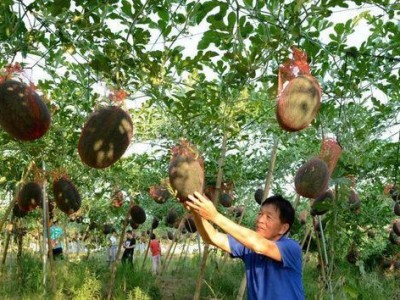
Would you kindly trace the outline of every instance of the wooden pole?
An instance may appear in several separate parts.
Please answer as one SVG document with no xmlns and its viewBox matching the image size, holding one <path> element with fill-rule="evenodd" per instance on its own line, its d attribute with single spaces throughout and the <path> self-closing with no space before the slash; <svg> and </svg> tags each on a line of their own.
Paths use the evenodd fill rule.
<svg viewBox="0 0 400 300">
<path fill-rule="evenodd" d="M 164 273 L 165 272 L 167 272 L 170 262 L 171 262 L 175 252 L 176 248 L 178 244 L 178 242 L 176 242 L 167 262 L 165 265 Z"/>
<path fill-rule="evenodd" d="M 221 148 L 221 154 L 218 163 L 218 171 L 217 175 L 216 188 L 213 201 L 214 205 L 216 206 L 218 202 L 221 186 L 223 174 L 223 168 L 225 160 L 227 148 L 228 135 L 225 130 L 223 137 Z M 209 252 L 209 246 L 207 243 L 204 248 L 202 259 L 200 266 L 200 269 L 196 283 L 195 294 L 194 292 L 193 300 L 200 300 L 201 289 L 202 287 L 204 274 Z"/>
<path fill-rule="evenodd" d="M 116 271 L 117 261 L 120 255 L 122 246 L 124 239 L 126 228 L 127 227 L 131 208 L 134 204 L 134 200 L 132 198 L 130 202 L 129 208 L 125 216 L 124 222 L 119 241 L 117 252 L 116 259 L 112 264 L 111 277 L 109 287 L 108 289 L 107 300 L 111 300 L 115 283 Z"/>
<path fill-rule="evenodd" d="M 3 254 L 1 262 L 0 270 L 2 271 L 5 265 L 7 255 L 10 242 L 11 234 L 12 234 L 12 230 L 7 230 L 7 233 L 4 247 Z M 14 218 L 13 216 L 11 219 L 11 226 L 14 227 L 14 222 L 15 224 Z"/>
<path fill-rule="evenodd" d="M 263 195 L 263 200 L 267 198 L 268 197 L 272 180 L 277 154 L 278 145 L 279 141 L 276 137 L 274 140 L 273 150 L 272 148 L 270 163 L 266 178 Z M 241 283 L 238 294 L 236 298 L 236 300 L 242 300 L 243 298 L 246 287 L 246 274 L 244 274 Z"/>
<path fill-rule="evenodd" d="M 33 160 L 28 166 L 27 171 L 22 175 L 21 179 L 16 185 L 15 191 L 13 199 L 9 199 L 11 200 L 8 207 L 7 208 L 4 215 L 3 215 L 1 220 L 0 221 L 0 232 L 2 231 L 4 223 L 5 223 L 8 218 L 9 215 L 14 206 L 17 201 L 17 198 L 19 190 L 19 186 L 26 181 L 26 179 L 32 169 L 34 165 L 34 164 Z"/>
<path fill-rule="evenodd" d="M 150 247 L 151 239 L 151 235 L 153 232 L 153 230 L 152 225 L 150 231 L 149 239 L 146 250 L 145 254 L 141 268 L 141 271 L 139 272 L 143 272 L 144 267 L 148 254 Z"/>
</svg>

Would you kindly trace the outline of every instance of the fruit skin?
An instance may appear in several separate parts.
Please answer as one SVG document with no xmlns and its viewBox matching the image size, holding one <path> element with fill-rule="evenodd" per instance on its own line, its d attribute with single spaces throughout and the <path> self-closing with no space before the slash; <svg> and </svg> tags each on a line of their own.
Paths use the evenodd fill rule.
<svg viewBox="0 0 400 300">
<path fill-rule="evenodd" d="M 18 204 L 15 204 L 13 208 L 13 215 L 18 218 L 21 218 L 26 216 L 28 212 L 27 211 L 23 211 L 20 209 Z"/>
<path fill-rule="evenodd" d="M 178 217 L 178 215 L 174 209 L 170 209 L 168 212 L 167 216 L 166 217 L 165 223 L 168 225 L 173 226 L 176 221 Z"/>
<path fill-rule="evenodd" d="M 389 192 L 391 196 L 393 201 L 398 202 L 396 201 L 400 201 L 400 193 L 398 188 L 396 187 L 398 186 L 392 186 L 392 187 Z"/>
<path fill-rule="evenodd" d="M 300 195 L 304 197 L 312 198 L 316 198 L 323 193 L 327 189 L 329 180 L 329 173 L 328 168 L 325 162 L 318 158 L 312 158 L 300 167 L 296 174 L 295 179 L 295 186 L 296 192 Z"/>
<path fill-rule="evenodd" d="M 112 165 L 124 154 L 130 143 L 133 133 L 133 125 L 130 116 L 122 108 L 115 106 L 109 106 L 96 111 L 91 115 L 85 124 L 80 136 L 78 147 L 78 152 L 82 161 L 87 165 L 91 167 L 101 169 Z"/>
<path fill-rule="evenodd" d="M 170 231 L 168 231 L 167 234 L 167 236 L 169 240 L 173 240 L 174 236 L 174 234 Z"/>
<path fill-rule="evenodd" d="M 204 179 L 204 163 L 202 159 L 195 148 L 186 141 L 181 141 L 180 145 L 173 147 L 172 151 L 173 155 L 171 158 L 168 171 L 170 184 L 172 188 L 176 191 L 176 195 L 180 202 L 184 202 L 188 200 L 188 195 L 192 194 L 195 192 L 203 193 L 205 177 Z"/>
<path fill-rule="evenodd" d="M 325 213 L 330 209 L 328 208 L 323 207 L 325 208 L 317 207 L 320 205 L 325 206 L 327 203 L 332 202 L 332 201 L 334 197 L 333 192 L 330 190 L 328 190 L 322 194 L 315 199 L 311 206 L 311 210 L 310 214 L 313 216 L 326 214 Z"/>
<path fill-rule="evenodd" d="M 195 233 L 197 230 L 195 223 L 192 217 L 189 217 L 185 219 L 184 224 L 186 230 L 191 233 Z"/>
<path fill-rule="evenodd" d="M 312 75 L 301 75 L 289 81 L 290 82 L 284 89 L 279 97 L 276 113 L 278 122 L 282 129 L 291 132 L 299 131 L 307 127 L 315 117 L 318 112 L 320 106 L 321 90 L 317 80 Z"/>
<path fill-rule="evenodd" d="M 65 176 L 61 177 L 53 181 L 53 186 L 54 198 L 58 208 L 65 213 L 69 215 L 79 210 L 81 203 L 81 198 L 79 193 L 75 186 L 69 178 Z"/>
<path fill-rule="evenodd" d="M 159 225 L 159 219 L 156 217 L 155 216 L 152 222 L 152 226 L 151 224 L 152 229 L 156 229 Z"/>
<path fill-rule="evenodd" d="M 131 207 L 130 211 L 132 222 L 133 222 L 137 224 L 143 224 L 146 220 L 146 214 L 143 208 L 137 205 Z"/>
<path fill-rule="evenodd" d="M 31 88 L 21 82 L 13 80 L 6 80 L 0 84 L 0 124 L 6 132 L 10 134 L 14 138 L 24 141 L 32 141 L 41 138 L 49 129 L 51 121 L 51 115 L 46 105 L 40 96 Z"/>
<path fill-rule="evenodd" d="M 166 202 L 170 197 L 171 195 L 166 186 L 160 185 L 156 185 L 158 186 L 151 186 L 149 190 L 150 197 L 156 202 L 160 204 L 162 204 Z"/>
<path fill-rule="evenodd" d="M 263 201 L 262 197 L 263 199 L 263 196 L 264 190 L 260 188 L 256 190 L 254 194 L 255 201 L 259 204 L 261 205 Z"/>
<path fill-rule="evenodd" d="M 232 195 L 231 195 L 227 193 L 222 193 L 219 198 L 219 201 L 222 206 L 227 207 L 231 207 L 232 205 L 233 199 Z"/>
<path fill-rule="evenodd" d="M 393 223 L 393 225 L 392 229 L 394 233 L 398 236 L 400 236 L 400 221 L 397 221 Z"/>
<path fill-rule="evenodd" d="M 361 202 L 359 197 L 357 193 L 352 188 L 348 197 L 348 202 L 352 211 L 357 211 L 361 206 Z"/>
<path fill-rule="evenodd" d="M 36 208 L 39 204 L 43 203 L 43 194 L 42 187 L 38 184 L 34 182 L 28 182 L 22 187 L 18 194 L 18 205 L 21 210 L 27 212 L 31 211 Z"/>
<path fill-rule="evenodd" d="M 398 216 L 400 216 L 400 202 L 397 202 L 394 207 L 394 213 Z"/>
</svg>

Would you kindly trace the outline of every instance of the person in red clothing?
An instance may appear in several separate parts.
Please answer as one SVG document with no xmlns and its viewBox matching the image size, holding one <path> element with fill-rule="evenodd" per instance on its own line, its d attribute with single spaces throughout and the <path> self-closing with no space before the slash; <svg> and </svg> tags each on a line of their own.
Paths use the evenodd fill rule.
<svg viewBox="0 0 400 300">
<path fill-rule="evenodd" d="M 152 255 L 152 271 L 153 275 L 159 273 L 160 267 L 161 248 L 160 243 L 161 242 L 156 239 L 156 235 L 153 233 L 151 233 L 150 237 L 151 239 L 150 244 L 150 248 Z"/>
</svg>

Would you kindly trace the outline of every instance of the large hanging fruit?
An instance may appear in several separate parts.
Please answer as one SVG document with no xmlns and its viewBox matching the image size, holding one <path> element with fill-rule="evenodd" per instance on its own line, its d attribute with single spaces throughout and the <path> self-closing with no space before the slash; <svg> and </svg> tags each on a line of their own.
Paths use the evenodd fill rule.
<svg viewBox="0 0 400 300">
<path fill-rule="evenodd" d="M 306 53 L 292 46 L 293 55 L 293 59 L 288 60 L 279 68 L 278 83 L 278 100 L 276 114 L 279 125 L 285 130 L 293 132 L 298 131 L 307 127 L 315 117 L 320 107 L 321 96 L 322 92 L 317 80 L 311 75 Z M 288 82 L 284 89 L 283 88 L 284 82 Z"/>
<path fill-rule="evenodd" d="M 295 186 L 296 192 L 300 195 L 304 197 L 313 198 L 313 199 L 317 197 L 323 193 L 327 189 L 329 180 L 329 173 L 328 168 L 325 162 L 318 158 L 313 158 L 301 166 L 297 172 L 295 178 Z"/>
<path fill-rule="evenodd" d="M 4 130 L 14 138 L 24 141 L 30 141 L 38 139 L 44 135 L 50 127 L 51 119 L 50 113 L 46 105 L 40 96 L 32 88 L 21 82 L 13 80 L 6 80 L 0 84 L 0 124 Z"/>
<path fill-rule="evenodd" d="M 81 203 L 81 198 L 79 193 L 75 186 L 69 178 L 65 175 L 54 179 L 53 184 L 53 189 L 55 201 L 59 209 L 65 213 L 69 215 L 79 210 Z"/>
<path fill-rule="evenodd" d="M 195 148 L 186 141 L 181 141 L 181 143 L 172 149 L 172 157 L 169 166 L 169 176 L 170 184 L 175 191 L 178 199 L 183 202 L 188 200 L 188 195 L 198 192 L 202 193 L 204 184 L 204 162 L 200 155 Z"/>
<path fill-rule="evenodd" d="M 78 151 L 82 161 L 87 165 L 91 167 L 100 169 L 105 168 L 113 164 L 123 155 L 130 143 L 133 133 L 133 125 L 130 116 L 124 110 L 117 106 L 109 106 L 94 112 L 87 121 L 81 133 L 78 146 Z"/>
<path fill-rule="evenodd" d="M 130 212 L 132 222 L 136 223 L 137 224 L 143 224 L 146 220 L 146 214 L 143 208 L 137 205 L 135 205 L 131 207 Z"/>
<path fill-rule="evenodd" d="M 18 205 L 21 210 L 27 212 L 31 211 L 36 208 L 39 204 L 43 203 L 43 194 L 42 187 L 37 183 L 33 182 L 29 182 L 25 184 L 24 184 L 20 191 L 19 190 L 17 201 L 18 201 Z"/>
<path fill-rule="evenodd" d="M 329 209 L 329 208 L 332 204 L 332 202 L 334 198 L 333 192 L 330 190 L 328 190 L 316 198 L 313 202 L 311 206 L 311 211 L 310 213 L 312 216 L 321 215 L 325 214 Z"/>
</svg>

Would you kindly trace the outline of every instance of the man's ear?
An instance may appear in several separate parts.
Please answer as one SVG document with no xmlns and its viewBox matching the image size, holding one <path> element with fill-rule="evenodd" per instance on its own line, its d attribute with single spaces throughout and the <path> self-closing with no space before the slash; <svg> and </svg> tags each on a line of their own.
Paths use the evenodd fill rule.
<svg viewBox="0 0 400 300">
<path fill-rule="evenodd" d="M 289 228 L 289 224 L 288 223 L 284 223 L 282 226 L 280 232 L 279 230 L 279 234 L 283 235 L 284 234 L 287 232 Z"/>
</svg>

